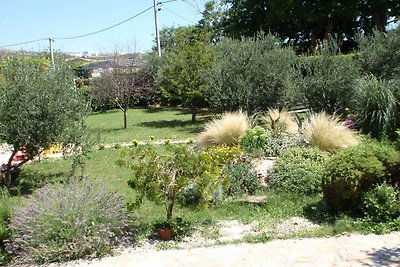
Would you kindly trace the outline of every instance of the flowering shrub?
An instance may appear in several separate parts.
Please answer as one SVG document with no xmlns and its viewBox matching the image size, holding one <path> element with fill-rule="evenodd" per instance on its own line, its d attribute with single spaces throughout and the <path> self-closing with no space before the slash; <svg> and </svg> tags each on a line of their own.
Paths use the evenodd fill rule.
<svg viewBox="0 0 400 267">
<path fill-rule="evenodd" d="M 43 151 L 43 155 L 46 156 L 49 154 L 54 154 L 61 153 L 62 151 L 62 145 L 58 143 L 52 145 L 47 149 Z"/>
<path fill-rule="evenodd" d="M 232 147 L 225 145 L 221 145 L 219 146 L 213 146 L 206 150 L 201 153 L 201 159 L 204 161 L 214 161 L 216 165 L 221 166 L 240 155 L 242 151 L 239 146 L 232 146 Z"/>
<path fill-rule="evenodd" d="M 17 209 L 11 219 L 10 228 L 15 234 L 11 239 L 11 243 L 7 250 L 14 255 L 17 259 L 26 263 L 34 261 L 40 263 L 78 259 L 87 256 L 100 256 L 110 252 L 114 245 L 128 242 L 132 236 L 127 230 L 129 219 L 125 212 L 125 203 L 121 196 L 99 183 L 85 179 L 81 181 L 74 180 L 66 185 L 59 184 L 47 185 L 35 192 L 28 200 L 26 205 Z"/>
</svg>

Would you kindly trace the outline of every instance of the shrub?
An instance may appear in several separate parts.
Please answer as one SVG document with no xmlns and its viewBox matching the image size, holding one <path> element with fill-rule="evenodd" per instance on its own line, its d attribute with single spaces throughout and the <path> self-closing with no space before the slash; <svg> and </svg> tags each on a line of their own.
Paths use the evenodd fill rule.
<svg viewBox="0 0 400 267">
<path fill-rule="evenodd" d="M 198 136 L 197 144 L 201 147 L 208 147 L 212 145 L 219 145 L 224 144 L 229 146 L 239 144 L 240 139 L 249 127 L 249 123 L 248 118 L 244 113 L 240 112 L 224 113 L 220 118 L 216 119 L 209 123 L 205 126 L 205 130 Z"/>
<path fill-rule="evenodd" d="M 369 77 L 358 80 L 357 87 L 358 93 L 355 111 L 357 116 L 356 117 L 357 125 L 361 128 L 363 132 L 371 135 L 376 138 L 386 135 L 393 137 L 399 124 L 397 112 L 398 108 L 398 101 L 393 93 L 396 88 L 395 83 L 381 80 L 379 80 L 373 76 L 369 76 Z"/>
<path fill-rule="evenodd" d="M 359 202 L 361 194 L 367 191 L 376 184 L 381 183 L 386 179 L 390 179 L 391 174 L 398 163 L 399 159 L 399 154 L 392 147 L 375 142 L 367 144 L 362 144 L 339 152 L 329 159 L 327 163 L 323 179 L 323 187 L 324 199 L 331 208 L 335 211 L 351 211 L 359 213 Z"/>
<path fill-rule="evenodd" d="M 184 190 L 192 186 L 197 190 L 201 197 L 202 201 L 198 204 L 206 208 L 212 198 L 214 191 L 222 184 L 219 178 L 220 168 L 210 157 L 197 153 L 186 146 L 170 145 L 165 145 L 165 151 L 160 151 L 151 146 L 147 146 L 135 147 L 126 151 L 123 159 L 119 161 L 119 165 L 128 167 L 134 171 L 134 177 L 128 181 L 129 186 L 139 191 L 135 202 L 129 204 L 130 208 L 140 205 L 145 197 L 152 201 L 165 206 L 166 216 L 166 221 L 170 222 L 173 215 L 173 209 L 176 203 L 182 198 Z"/>
<path fill-rule="evenodd" d="M 203 160 L 208 160 L 212 161 L 218 166 L 222 166 L 232 160 L 239 156 L 242 152 L 242 151 L 239 146 L 234 146 L 230 147 L 225 145 L 221 145 L 219 146 L 211 147 L 206 150 L 201 152 L 201 156 Z"/>
<path fill-rule="evenodd" d="M 243 159 L 238 161 L 232 161 L 227 164 L 224 169 L 223 172 L 229 182 L 229 186 L 226 194 L 233 196 L 243 194 L 254 195 L 260 187 L 260 179 L 257 175 L 249 160 L 247 159 Z"/>
<path fill-rule="evenodd" d="M 276 189 L 279 191 L 287 191 L 310 195 L 318 193 L 322 191 L 321 186 L 325 163 L 329 157 L 329 154 L 317 148 L 309 147 L 293 147 L 282 153 L 269 173 L 269 183 L 271 187 Z"/>
<path fill-rule="evenodd" d="M 364 216 L 375 222 L 390 222 L 396 219 L 400 219 L 400 195 L 399 191 L 396 191 L 395 188 L 385 183 L 383 183 L 368 191 L 362 196 L 361 203 L 361 208 L 363 212 Z"/>
<path fill-rule="evenodd" d="M 337 112 L 340 114 L 345 114 L 347 108 L 351 107 L 355 96 L 354 81 L 360 76 L 358 67 L 351 56 L 339 54 L 339 48 L 332 41 L 321 46 L 319 55 L 311 57 L 301 57 L 300 64 L 298 68 L 302 70 L 303 74 L 303 78 L 299 80 L 298 86 L 305 100 L 305 105 L 317 112 L 325 111 L 331 114 Z"/>
<path fill-rule="evenodd" d="M 269 139 L 267 144 L 265 145 L 263 150 L 265 156 L 274 157 L 278 156 L 286 150 L 292 147 L 296 147 L 305 145 L 305 143 L 301 136 L 297 134 L 292 134 L 283 132 Z"/>
<path fill-rule="evenodd" d="M 260 126 L 255 126 L 255 127 L 247 130 L 243 136 L 240 141 L 240 147 L 245 151 L 248 153 L 254 154 L 258 155 L 262 153 L 263 149 L 268 143 L 271 137 L 270 133 Z"/>
<path fill-rule="evenodd" d="M 357 139 L 353 130 L 346 126 L 345 122 L 340 122 L 338 117 L 329 115 L 324 112 L 312 115 L 309 121 L 304 124 L 304 133 L 306 138 L 312 146 L 316 146 L 323 150 L 332 152 L 341 149 L 342 149 L 359 144 Z"/>
<path fill-rule="evenodd" d="M 85 179 L 81 181 L 74 180 L 67 184 L 47 185 L 35 192 L 28 200 L 27 205 L 16 209 L 11 219 L 10 227 L 15 234 L 12 238 L 10 251 L 16 254 L 21 261 L 35 261 L 39 263 L 59 261 L 67 261 L 89 256 L 100 256 L 110 252 L 113 246 L 122 242 L 128 241 L 130 234 L 126 231 L 128 223 L 128 218 L 125 212 L 125 204 L 121 196 L 99 183 Z"/>
<path fill-rule="evenodd" d="M 6 253 L 4 249 L 3 239 L 4 241 L 10 237 L 10 232 L 8 229 L 8 225 L 11 214 L 12 206 L 12 204 L 10 196 L 7 190 L 0 187 L 0 265 L 6 257 Z"/>
<path fill-rule="evenodd" d="M 243 38 L 240 40 L 225 38 L 216 46 L 217 56 L 215 63 L 212 67 L 206 70 L 204 75 L 207 99 L 211 106 L 221 111 L 233 111 L 241 109 L 251 113 L 266 109 L 272 106 L 283 106 L 292 99 L 298 100 L 294 94 L 293 86 L 297 71 L 291 65 L 297 58 L 292 48 L 282 48 L 281 43 L 277 38 L 271 35 L 265 35 L 261 34 L 254 38 Z"/>
</svg>

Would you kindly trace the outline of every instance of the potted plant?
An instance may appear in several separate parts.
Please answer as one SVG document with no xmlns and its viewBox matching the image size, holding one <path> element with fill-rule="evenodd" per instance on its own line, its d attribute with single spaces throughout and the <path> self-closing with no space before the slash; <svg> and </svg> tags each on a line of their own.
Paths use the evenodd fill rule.
<svg viewBox="0 0 400 267">
<path fill-rule="evenodd" d="M 135 147 L 130 150 L 126 150 L 124 158 L 117 163 L 122 166 L 126 166 L 130 168 L 134 171 L 134 177 L 128 181 L 129 186 L 137 190 L 139 194 L 136 200 L 128 205 L 131 210 L 142 203 L 144 196 L 148 199 L 164 206 L 165 208 L 166 221 L 162 224 L 164 230 L 168 226 L 173 230 L 172 220 L 174 207 L 177 203 L 179 199 L 183 197 L 184 191 L 189 185 L 195 184 L 202 201 L 195 204 L 205 207 L 209 204 L 213 197 L 213 193 L 221 184 L 219 177 L 220 168 L 213 163 L 213 161 L 202 158 L 201 154 L 197 153 L 186 146 L 178 145 L 166 145 L 164 151 L 157 150 L 151 146 L 145 146 Z"/>
<path fill-rule="evenodd" d="M 166 221 L 163 222 L 155 224 L 155 229 L 160 239 L 165 240 L 171 240 L 174 236 L 174 227 L 173 223 Z"/>
</svg>

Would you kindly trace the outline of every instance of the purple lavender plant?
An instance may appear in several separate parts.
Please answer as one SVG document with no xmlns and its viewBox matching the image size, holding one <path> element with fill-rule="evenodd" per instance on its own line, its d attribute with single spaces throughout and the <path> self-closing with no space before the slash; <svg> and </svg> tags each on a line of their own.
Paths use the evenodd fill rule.
<svg viewBox="0 0 400 267">
<path fill-rule="evenodd" d="M 14 254 L 14 257 L 23 262 L 30 262 L 34 261 L 40 263 L 72 260 L 87 257 L 96 257 L 109 253 L 114 246 L 127 243 L 133 240 L 133 235 L 129 228 L 130 220 L 125 211 L 126 204 L 122 197 L 102 184 L 88 179 L 80 181 L 75 180 L 64 185 L 60 184 L 47 185 L 35 192 L 28 200 L 25 206 L 16 209 L 11 219 L 10 228 L 15 233 L 8 246 L 8 251 Z"/>
</svg>

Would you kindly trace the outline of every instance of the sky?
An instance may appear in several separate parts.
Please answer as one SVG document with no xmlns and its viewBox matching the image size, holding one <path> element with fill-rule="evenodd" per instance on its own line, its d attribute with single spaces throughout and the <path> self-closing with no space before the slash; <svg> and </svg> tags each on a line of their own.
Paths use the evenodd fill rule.
<svg viewBox="0 0 400 267">
<path fill-rule="evenodd" d="M 154 13 L 153 9 L 115 28 L 93 35 L 81 38 L 68 40 L 56 40 L 60 38 L 81 35 L 107 28 L 139 13 L 153 5 L 153 0 L 17 0 L 0 0 L 0 47 L 11 44 L 46 38 L 56 38 L 53 47 L 56 51 L 67 52 L 81 52 L 86 51 L 104 53 L 117 51 L 128 52 L 142 52 L 149 51 L 154 44 L 155 34 Z M 194 24 L 201 18 L 200 12 L 205 1 L 177 0 L 176 1 L 162 4 L 163 8 L 158 14 L 159 27 L 182 26 Z M 48 40 L 10 47 L 6 49 L 16 50 L 43 51 L 49 48 Z M 166 2 L 169 0 L 158 0 L 158 2 Z"/>
</svg>

